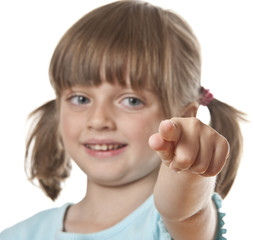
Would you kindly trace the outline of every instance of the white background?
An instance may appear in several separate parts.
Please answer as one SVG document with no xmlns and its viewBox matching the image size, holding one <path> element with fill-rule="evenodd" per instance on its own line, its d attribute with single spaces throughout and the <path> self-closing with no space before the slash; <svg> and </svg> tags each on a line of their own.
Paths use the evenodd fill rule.
<svg viewBox="0 0 254 240">
<path fill-rule="evenodd" d="M 27 181 L 24 171 L 24 163 L 23 163 L 26 133 L 28 129 L 26 122 L 27 116 L 32 110 L 54 97 L 53 91 L 48 80 L 48 66 L 53 51 L 62 34 L 76 21 L 87 12 L 103 4 L 112 1 L 50 0 L 41 1 L 23 0 L 8 0 L 0 3 L 0 125 L 0 192 L 0 231 L 7 227 L 44 209 L 61 205 L 66 202 L 77 202 L 85 195 L 86 178 L 75 165 L 70 179 L 66 182 L 65 187 L 60 197 L 56 202 L 52 202 L 36 187 Z M 151 0 L 152 3 L 174 10 L 186 19 L 194 30 L 202 46 L 203 65 L 202 80 L 204 86 L 212 91 L 215 97 L 232 105 L 248 114 L 249 123 L 242 125 L 244 140 L 244 152 L 241 165 L 237 179 L 230 193 L 224 202 L 224 209 L 227 214 L 226 220 L 228 231 L 227 237 L 231 240 L 240 239 L 252 239 L 254 204 L 253 188 L 254 178 L 253 169 L 254 165 L 252 139 L 254 132 L 253 84 L 254 76 L 254 68 L 253 64 L 254 54 L 254 18 L 252 0 L 242 0 L 172 0 L 167 1 Z M 199 115 L 205 122 L 207 118 L 205 110 Z"/>
</svg>

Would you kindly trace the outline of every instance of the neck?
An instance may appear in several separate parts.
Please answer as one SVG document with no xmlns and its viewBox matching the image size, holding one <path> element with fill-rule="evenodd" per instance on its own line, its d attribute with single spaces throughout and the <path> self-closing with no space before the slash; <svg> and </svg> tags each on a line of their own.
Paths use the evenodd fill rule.
<svg viewBox="0 0 254 240">
<path fill-rule="evenodd" d="M 154 187 L 157 177 L 158 172 L 156 171 L 147 176 L 134 182 L 119 186 L 105 186 L 101 185 L 88 181 L 87 188 L 87 192 L 86 197 L 79 203 L 83 206 L 87 205 L 88 206 L 99 210 L 101 213 L 106 211 L 107 212 L 112 213 L 112 209 L 115 213 L 117 211 L 121 212 L 129 209 L 129 212 L 133 211 L 147 199 L 153 192 Z"/>
<path fill-rule="evenodd" d="M 87 187 L 87 193 L 84 199 L 77 204 L 71 207 L 67 216 L 66 223 L 68 224 L 69 220 L 76 222 L 82 222 L 82 227 L 79 229 L 69 229 L 70 231 L 81 232 L 86 233 L 99 231 L 105 229 L 114 225 L 126 217 L 143 203 L 153 192 L 154 186 L 158 175 L 158 171 L 154 171 L 145 177 L 134 182 L 125 185 L 117 186 L 105 186 L 92 182 L 88 180 Z M 67 229 L 69 227 L 66 225 Z"/>
</svg>

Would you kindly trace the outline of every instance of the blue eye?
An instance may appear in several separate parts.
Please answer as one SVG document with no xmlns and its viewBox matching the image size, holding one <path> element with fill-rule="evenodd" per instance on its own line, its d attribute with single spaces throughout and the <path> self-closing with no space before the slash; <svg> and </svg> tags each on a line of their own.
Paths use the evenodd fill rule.
<svg viewBox="0 0 254 240">
<path fill-rule="evenodd" d="M 140 100 L 136 98 L 130 97 L 132 98 L 128 98 L 128 101 L 130 105 L 135 106 L 140 105 L 142 103 L 141 100 Z"/>
<path fill-rule="evenodd" d="M 123 102 L 123 103 L 125 106 L 138 108 L 142 107 L 144 104 L 141 100 L 135 97 L 128 97 L 124 99 Z"/>
<path fill-rule="evenodd" d="M 87 97 L 80 95 L 74 95 L 76 96 L 72 96 L 70 99 L 70 102 L 75 105 L 82 105 L 90 103 L 90 101 Z"/>
</svg>

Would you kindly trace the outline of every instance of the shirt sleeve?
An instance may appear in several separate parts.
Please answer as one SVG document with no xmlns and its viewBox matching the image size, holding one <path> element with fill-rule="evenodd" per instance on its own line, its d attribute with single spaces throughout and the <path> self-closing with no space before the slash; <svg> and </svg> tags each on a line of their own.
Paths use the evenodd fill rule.
<svg viewBox="0 0 254 240">
<path fill-rule="evenodd" d="M 173 240 L 167 230 L 161 218 L 161 216 L 158 222 L 159 231 L 160 235 L 160 240 Z"/>
<path fill-rule="evenodd" d="M 222 200 L 220 196 L 216 193 L 215 192 L 212 198 L 215 205 L 217 209 L 218 223 L 217 227 L 216 240 L 226 240 L 226 238 L 222 236 L 226 233 L 226 229 L 224 227 L 225 222 L 224 222 L 223 218 L 225 215 L 225 213 L 220 212 L 220 209 L 222 205 Z"/>
<path fill-rule="evenodd" d="M 220 196 L 216 193 L 214 193 L 212 197 L 212 199 L 216 207 L 217 211 L 218 219 L 218 223 L 217 227 L 216 236 L 215 240 L 226 240 L 226 238 L 222 236 L 226 233 L 226 229 L 224 227 L 225 222 L 224 222 L 223 218 L 225 215 L 225 213 L 220 212 L 220 209 L 222 205 L 222 200 Z M 160 239 L 167 240 L 173 240 L 169 233 L 168 232 L 161 218 L 160 216 L 158 220 L 158 224 Z"/>
</svg>

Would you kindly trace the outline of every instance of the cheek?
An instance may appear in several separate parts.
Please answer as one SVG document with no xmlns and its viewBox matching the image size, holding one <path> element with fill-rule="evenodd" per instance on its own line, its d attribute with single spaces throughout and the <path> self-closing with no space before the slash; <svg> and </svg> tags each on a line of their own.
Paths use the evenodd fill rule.
<svg viewBox="0 0 254 240">
<path fill-rule="evenodd" d="M 159 166 L 161 162 L 158 155 L 149 145 L 148 141 L 150 136 L 158 131 L 160 120 L 154 119 L 153 120 L 149 119 L 149 122 L 147 119 L 143 119 L 143 121 L 138 122 L 141 124 L 136 124 L 136 128 L 133 128 L 133 133 L 132 137 L 134 145 L 134 150 L 137 155 L 139 164 L 143 169 L 145 171 L 149 170 L 149 171 L 154 169 L 158 167 Z"/>
<path fill-rule="evenodd" d="M 141 118 L 133 122 L 133 123 L 130 127 L 130 132 L 132 132 L 132 139 L 138 141 L 138 144 L 147 144 L 148 147 L 148 140 L 151 135 L 157 132 L 158 132 L 159 125 L 161 121 L 160 119 L 152 119 L 148 117 L 149 118 Z"/>
<path fill-rule="evenodd" d="M 64 113 L 63 112 L 61 116 L 60 114 L 60 126 L 59 126 L 62 139 L 66 149 L 67 149 L 68 152 L 68 146 L 74 141 L 78 138 L 78 133 L 77 124 L 74 124 L 73 117 L 68 117 L 68 115 L 64 115 Z"/>
</svg>

